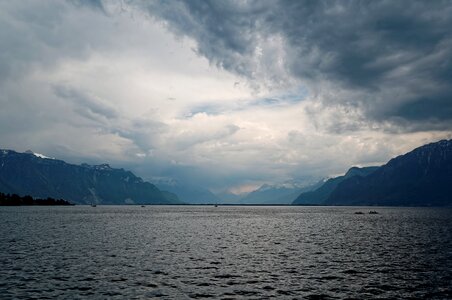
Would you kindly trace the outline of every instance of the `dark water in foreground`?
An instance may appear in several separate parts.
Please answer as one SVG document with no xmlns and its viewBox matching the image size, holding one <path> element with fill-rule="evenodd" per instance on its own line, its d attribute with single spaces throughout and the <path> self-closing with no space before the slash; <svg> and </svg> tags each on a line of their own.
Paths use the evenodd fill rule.
<svg viewBox="0 0 452 300">
<path fill-rule="evenodd" d="M 72 207 L 0 207 L 0 299 L 27 298 L 75 299 L 79 298 L 122 299 L 161 297 L 167 299 L 213 298 L 218 299 L 263 299 L 275 297 L 282 299 L 407 298 L 452 299 L 452 209 L 404 208 L 293 207 L 229 207 L 161 206 L 135 207 L 99 206 L 95 208 L 76 206 Z M 379 215 L 355 215 L 359 211 L 377 210 Z"/>
</svg>

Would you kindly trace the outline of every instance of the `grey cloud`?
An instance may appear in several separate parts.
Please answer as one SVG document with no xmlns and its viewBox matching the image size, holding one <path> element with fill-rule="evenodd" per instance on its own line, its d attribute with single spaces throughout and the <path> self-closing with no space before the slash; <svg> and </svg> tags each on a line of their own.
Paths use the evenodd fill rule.
<svg viewBox="0 0 452 300">
<path fill-rule="evenodd" d="M 25 74 L 41 67 L 51 67 L 68 58 L 81 59 L 85 58 L 96 49 L 109 49 L 115 41 L 108 29 L 108 18 L 100 0 L 86 1 L 74 0 L 66 1 L 4 1 L 0 2 L 0 51 L 0 85 L 6 80 L 19 80 Z"/>
<path fill-rule="evenodd" d="M 105 9 L 102 0 L 68 0 L 68 1 L 76 6 L 80 6 L 78 7 L 84 6 L 89 7 L 95 10 L 101 11 L 101 12 L 105 13 Z"/>
<path fill-rule="evenodd" d="M 77 111 L 86 117 L 90 119 L 97 120 L 101 117 L 108 119 L 113 119 L 118 117 L 118 113 L 114 107 L 107 102 L 89 95 L 83 92 L 77 90 L 73 88 L 65 86 L 58 85 L 54 87 L 55 95 L 61 98 L 71 101 L 75 106 Z"/>
<path fill-rule="evenodd" d="M 254 50 L 254 45 L 256 21 L 254 17 L 259 18 L 261 13 L 265 13 L 265 5 L 260 5 L 257 1 L 250 5 L 242 5 L 237 1 L 191 1 L 179 2 L 156 1 L 154 2 L 140 2 L 149 12 L 153 16 L 161 18 L 170 24 L 175 33 L 181 35 L 188 35 L 196 39 L 200 46 L 197 50 L 200 54 L 205 56 L 213 63 L 224 68 L 246 74 L 252 76 L 252 71 L 247 68 L 246 61 L 243 56 L 245 53 L 251 55 Z"/>
<path fill-rule="evenodd" d="M 274 179 L 274 178 L 263 172 L 255 172 L 251 181 L 249 172 L 238 170 L 231 171 L 229 168 L 225 168 L 224 165 L 219 165 L 206 167 L 198 166 L 192 166 L 173 164 L 167 161 L 163 162 L 160 160 L 150 160 L 143 164 L 132 167 L 142 176 L 151 181 L 153 176 L 157 174 L 162 177 L 166 177 L 174 179 L 187 185 L 202 186 L 213 190 L 243 184 L 250 181 L 259 182 L 269 182 Z M 153 165 L 152 170 L 147 166 Z"/>
<path fill-rule="evenodd" d="M 114 131 L 116 133 L 120 136 L 130 140 L 143 152 L 148 153 L 155 149 L 158 137 L 165 133 L 168 129 L 168 125 L 162 122 L 154 120 L 144 119 L 137 119 L 139 120 L 134 120 L 124 128 L 115 128 Z"/>
<path fill-rule="evenodd" d="M 196 145 L 208 142 L 222 139 L 230 136 L 234 134 L 241 128 L 233 124 L 228 124 L 217 129 L 204 128 L 204 129 L 195 131 L 191 130 L 185 131 L 178 135 L 175 141 L 176 147 L 180 150 L 184 150 L 192 147 Z"/>
<path fill-rule="evenodd" d="M 155 146 L 157 137 L 164 133 L 169 128 L 165 123 L 155 120 L 143 118 L 128 120 L 118 112 L 116 108 L 105 100 L 89 95 L 84 92 L 68 86 L 57 85 L 53 87 L 56 96 L 69 102 L 74 106 L 74 110 L 82 116 L 96 123 L 98 129 L 106 133 L 112 133 L 129 140 L 142 151 L 147 153 L 153 150 Z"/>
<path fill-rule="evenodd" d="M 21 150 L 32 149 L 54 157 L 91 159 L 95 162 L 116 159 L 126 165 L 132 160 L 133 168 L 142 174 L 178 177 L 183 181 L 203 182 L 207 186 L 219 187 L 249 182 L 282 180 L 284 176 L 324 175 L 343 170 L 355 162 L 369 163 L 376 159 L 382 161 L 402 151 L 393 147 L 408 141 L 393 139 L 399 133 L 451 129 L 452 115 L 451 86 L 452 70 L 451 1 L 424 2 L 418 1 L 204 1 L 122 1 L 118 4 L 112 2 L 71 0 L 65 1 L 44 1 L 0 1 L 0 105 L 0 134 L 2 143 Z M 109 78 L 86 67 L 97 67 L 88 60 L 117 58 L 116 54 L 135 55 L 137 49 L 166 63 L 179 64 L 173 55 L 159 56 L 168 51 L 159 38 L 145 34 L 156 25 L 132 11 L 120 9 L 128 5 L 144 9 L 179 36 L 189 36 L 197 42 L 196 51 L 215 65 L 270 87 L 290 86 L 293 90 L 285 95 L 274 90 L 257 99 L 206 102 L 202 105 L 188 103 L 184 109 L 191 112 L 183 120 L 162 114 L 150 115 L 123 111 L 108 99 L 97 98 L 94 91 L 108 95 Z M 287 141 L 280 140 L 277 132 L 274 142 L 270 139 L 252 140 L 260 132 L 235 126 L 254 109 L 271 112 L 281 106 L 288 112 L 294 105 L 301 115 L 300 132 L 288 134 Z M 374 140 L 374 151 L 369 151 L 370 142 L 359 139 L 377 131 L 386 131 Z M 209 118 L 204 123 L 190 122 L 190 118 L 204 111 Z M 278 114 L 268 117 L 262 113 L 262 124 L 271 127 Z M 178 105 L 186 100 L 178 94 L 177 100 L 154 105 Z M 119 68 L 117 74 L 127 79 L 129 69 Z M 290 122 L 283 130 L 297 128 L 296 120 Z M 313 121 L 304 129 L 306 114 Z M 129 99 L 119 99 L 120 95 L 113 96 L 122 105 Z M 124 90 L 134 88 L 124 79 Z M 434 140 L 434 133 L 426 133 L 426 139 Z M 368 156 L 360 157 L 357 152 L 366 152 Z M 421 144 L 419 136 L 412 146 Z M 162 51 L 152 52 L 156 47 L 162 47 Z M 136 153 L 149 156 L 137 158 Z M 77 68 L 73 77 L 71 67 Z"/>
<path fill-rule="evenodd" d="M 420 58 L 434 50 L 436 46 L 449 36 L 449 26 L 452 21 L 442 18 L 436 18 L 436 14 L 445 17 L 452 8 L 450 2 L 438 2 L 432 3 L 409 1 L 338 1 L 317 1 L 315 6 L 306 7 L 305 2 L 282 1 L 282 19 L 286 20 L 279 29 L 283 31 L 294 51 L 293 72 L 302 76 L 308 75 L 315 76 L 317 72 L 329 78 L 343 82 L 353 87 L 359 87 L 378 88 L 380 81 L 384 75 L 398 66 L 411 60 Z M 373 64 L 377 59 L 398 55 L 398 61 L 394 64 Z M 311 61 L 305 59 L 311 57 Z"/>
<path fill-rule="evenodd" d="M 185 118 L 188 119 L 192 118 L 195 115 L 199 113 L 204 113 L 210 115 L 219 115 L 223 113 L 229 109 L 230 108 L 225 107 L 221 105 L 207 104 L 203 104 L 205 105 L 197 105 L 193 107 L 192 106 L 190 110 L 185 116 Z"/>
<path fill-rule="evenodd" d="M 258 69 L 256 65 L 256 46 L 263 46 L 261 40 L 276 35 L 282 36 L 284 51 L 284 64 L 293 77 L 311 86 L 326 80 L 337 88 L 351 92 L 343 97 L 329 97 L 325 103 L 346 106 L 351 102 L 358 103 L 367 119 L 380 122 L 403 120 L 411 122 L 424 122 L 426 127 L 436 128 L 442 124 L 442 129 L 449 129 L 452 116 L 451 86 L 452 74 L 452 17 L 452 1 L 426 1 L 296 1 L 282 0 L 278 1 L 210 1 L 154 2 L 144 4 L 150 14 L 165 21 L 177 34 L 190 36 L 197 41 L 199 53 L 209 59 L 212 63 L 254 80 Z M 435 84 L 436 89 L 422 89 L 422 87 Z M 359 98 L 350 97 L 358 91 Z M 273 76 L 271 71 L 263 76 Z M 418 90 L 414 95 L 411 90 Z M 321 91 L 322 86 L 316 88 Z"/>
</svg>

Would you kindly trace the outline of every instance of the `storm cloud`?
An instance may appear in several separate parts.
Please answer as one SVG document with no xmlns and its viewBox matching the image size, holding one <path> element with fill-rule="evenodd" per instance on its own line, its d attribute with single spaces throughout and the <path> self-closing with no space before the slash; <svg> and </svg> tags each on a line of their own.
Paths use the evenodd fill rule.
<svg viewBox="0 0 452 300">
<path fill-rule="evenodd" d="M 271 1 L 215 1 L 153 2 L 145 5 L 151 15 L 165 21 L 176 34 L 190 36 L 196 40 L 199 54 L 208 58 L 211 63 L 246 77 L 257 82 L 261 81 L 274 87 L 294 81 L 309 88 L 312 93 L 319 93 L 324 105 L 338 105 L 359 107 L 364 116 L 373 121 L 391 121 L 406 126 L 406 122 L 424 122 L 430 129 L 450 128 L 452 116 L 451 86 L 452 74 L 452 17 L 452 3 L 447 1 Z M 334 95 L 334 90 L 342 90 L 339 95 Z"/>
<path fill-rule="evenodd" d="M 28 149 L 72 162 L 108 163 L 132 170 L 146 179 L 168 177 L 217 190 L 227 189 L 240 190 L 265 183 L 313 179 L 342 173 L 352 165 L 380 164 L 419 145 L 443 138 L 452 138 L 452 29 L 452 2 L 448 1 L 246 1 L 83 1 L 73 0 L 63 1 L 44 0 L 40 1 L 0 1 L 0 147 L 23 151 Z"/>
</svg>

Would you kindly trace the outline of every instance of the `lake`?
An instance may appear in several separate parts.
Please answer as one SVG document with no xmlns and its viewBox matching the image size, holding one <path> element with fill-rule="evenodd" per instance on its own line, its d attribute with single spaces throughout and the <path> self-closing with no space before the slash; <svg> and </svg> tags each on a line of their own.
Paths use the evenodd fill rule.
<svg viewBox="0 0 452 300">
<path fill-rule="evenodd" d="M 452 299 L 452 208 L 315 207 L 146 206 L 74 206 L 70 207 L 0 207 L 0 299 L 34 298 L 39 299 L 73 299 L 79 298 L 102 299 L 143 299 L 147 298 L 178 299 L 200 299 L 204 298 L 227 299 L 356 299 L 371 298 Z M 367 214 L 373 209 L 379 214 Z M 366 214 L 355 214 L 358 210 Z"/>
</svg>

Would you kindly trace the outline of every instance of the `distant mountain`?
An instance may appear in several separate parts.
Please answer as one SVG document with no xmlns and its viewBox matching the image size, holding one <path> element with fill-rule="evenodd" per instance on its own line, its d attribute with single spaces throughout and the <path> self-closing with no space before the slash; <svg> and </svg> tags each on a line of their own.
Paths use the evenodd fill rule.
<svg viewBox="0 0 452 300">
<path fill-rule="evenodd" d="M 221 203 L 232 204 L 236 204 L 240 203 L 240 200 L 245 197 L 248 193 L 236 194 L 227 191 L 223 191 L 225 192 L 222 192 L 215 194 L 221 201 Z"/>
<path fill-rule="evenodd" d="M 282 186 L 264 184 L 257 189 L 251 192 L 239 201 L 242 204 L 267 204 L 271 202 L 276 203 L 277 199 L 288 195 L 294 193 L 294 188 L 290 188 Z M 298 190 L 298 188 L 295 189 Z"/>
<path fill-rule="evenodd" d="M 302 186 L 291 184 L 278 184 L 274 185 L 264 184 L 256 190 L 251 192 L 240 200 L 239 203 L 244 204 L 291 204 L 297 197 L 300 193 L 304 192 L 309 191 L 318 187 L 318 184 L 311 185 L 307 186 Z"/>
<path fill-rule="evenodd" d="M 357 167 L 351 167 L 345 175 L 329 179 L 316 189 L 302 193 L 292 202 L 296 205 L 309 204 L 323 204 L 340 183 L 349 178 L 356 177 L 364 177 L 372 173 L 378 169 L 378 167 L 365 167 L 361 168 Z"/>
<path fill-rule="evenodd" d="M 165 178 L 160 178 L 158 179 L 150 180 L 160 189 L 165 190 L 178 195 L 179 199 L 185 203 L 194 204 L 211 204 L 220 203 L 221 201 L 218 197 L 208 190 L 208 189 L 197 186 L 189 185 L 181 183 L 177 180 Z"/>
<path fill-rule="evenodd" d="M 32 152 L 20 153 L 10 150 L 0 150 L 0 192 L 7 193 L 13 193 L 24 196 L 29 195 L 33 197 L 44 198 L 50 197 L 67 200 L 74 203 L 83 204 L 95 203 L 100 204 L 162 204 L 181 203 L 175 195 L 161 191 L 151 183 L 145 182 L 131 172 L 123 169 L 115 169 L 106 164 L 98 165 L 89 165 L 85 164 L 79 165 L 69 164 L 63 161 L 46 157 Z"/>
<path fill-rule="evenodd" d="M 452 206 L 452 140 L 443 140 L 438 142 L 425 145 L 415 149 L 407 154 L 396 157 L 366 177 L 353 177 L 341 182 L 324 203 L 331 205 L 388 205 L 411 206 Z"/>
</svg>

